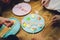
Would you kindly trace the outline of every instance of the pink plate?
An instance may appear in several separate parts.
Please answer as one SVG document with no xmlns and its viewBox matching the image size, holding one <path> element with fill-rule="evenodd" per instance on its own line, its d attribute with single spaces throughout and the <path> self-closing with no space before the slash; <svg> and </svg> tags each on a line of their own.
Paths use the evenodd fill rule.
<svg viewBox="0 0 60 40">
<path fill-rule="evenodd" d="M 16 5 L 15 5 L 12 10 L 12 11 L 15 15 L 22 16 L 27 14 L 31 11 L 31 7 L 30 4 L 26 3 L 20 3 Z"/>
</svg>

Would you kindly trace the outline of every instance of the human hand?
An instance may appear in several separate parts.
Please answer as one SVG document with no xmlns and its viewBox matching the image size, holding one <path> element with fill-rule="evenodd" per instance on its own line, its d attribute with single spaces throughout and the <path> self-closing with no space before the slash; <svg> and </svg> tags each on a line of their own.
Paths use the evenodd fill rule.
<svg viewBox="0 0 60 40">
<path fill-rule="evenodd" d="M 9 20 L 8 18 L 4 18 L 1 22 L 3 24 L 7 26 L 7 27 L 11 27 L 13 25 L 13 21 Z"/>
<path fill-rule="evenodd" d="M 47 7 L 50 1 L 51 0 L 41 0 L 41 4 L 45 7 Z"/>
<path fill-rule="evenodd" d="M 56 22 L 60 21 L 60 15 L 56 15 L 52 18 L 52 22 L 55 22 L 58 21 Z"/>
<path fill-rule="evenodd" d="M 52 25 L 55 26 L 60 26 L 60 15 L 55 15 L 52 19 Z"/>
</svg>

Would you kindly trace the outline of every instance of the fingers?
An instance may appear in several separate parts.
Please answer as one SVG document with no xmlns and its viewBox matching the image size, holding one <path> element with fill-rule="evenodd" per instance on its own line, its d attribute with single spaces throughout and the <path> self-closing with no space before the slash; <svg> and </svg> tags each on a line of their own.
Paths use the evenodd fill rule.
<svg viewBox="0 0 60 40">
<path fill-rule="evenodd" d="M 10 23 L 6 24 L 7 27 L 11 27 L 13 24 L 12 20 Z"/>
<path fill-rule="evenodd" d="M 45 3 L 44 2 L 44 0 L 41 0 L 41 4 Z"/>
<path fill-rule="evenodd" d="M 56 16 L 52 17 L 52 20 L 56 20 L 58 17 L 58 15 L 54 15 Z"/>
<path fill-rule="evenodd" d="M 51 20 L 52 24 L 56 22 L 57 18 L 57 15 L 54 16 L 54 18 L 53 16 Z"/>
<path fill-rule="evenodd" d="M 3 22 L 7 27 L 11 27 L 13 25 L 13 21 L 6 20 Z"/>
<path fill-rule="evenodd" d="M 47 7 L 50 0 L 42 0 L 41 3 L 43 6 Z"/>
<path fill-rule="evenodd" d="M 14 23 L 12 20 L 7 26 L 7 27 L 11 27 Z"/>
<path fill-rule="evenodd" d="M 51 25 L 56 25 L 54 26 L 60 25 L 60 15 L 55 15 L 52 19 L 51 23 L 53 24 Z"/>
<path fill-rule="evenodd" d="M 47 3 L 47 1 L 44 1 L 43 5 L 46 5 Z"/>
</svg>

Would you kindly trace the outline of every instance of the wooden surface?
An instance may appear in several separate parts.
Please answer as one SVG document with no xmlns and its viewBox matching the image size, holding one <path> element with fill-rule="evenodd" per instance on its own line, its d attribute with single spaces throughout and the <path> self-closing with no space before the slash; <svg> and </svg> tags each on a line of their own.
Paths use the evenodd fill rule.
<svg viewBox="0 0 60 40">
<path fill-rule="evenodd" d="M 57 40 L 58 37 L 59 39 L 60 35 L 59 32 L 56 27 L 55 29 L 54 27 L 54 30 L 51 25 L 51 18 L 53 17 L 52 13 L 51 13 L 46 10 L 44 10 L 40 2 L 41 1 L 33 1 L 29 3 L 31 5 L 32 9 L 30 13 L 28 14 L 33 13 L 35 13 L 36 9 L 39 13 L 39 15 L 43 16 L 45 20 L 45 28 L 40 32 L 36 34 L 30 34 L 26 32 L 23 30 L 22 31 L 22 27 L 20 30 L 18 34 L 17 35 L 20 39 L 25 40 L 55 40 L 56 37 L 56 39 Z M 13 14 L 12 11 L 13 10 L 7 10 L 9 11 L 5 11 L 3 15 L 5 17 L 9 17 L 7 18 L 12 17 L 18 18 L 20 21 L 22 20 L 24 16 L 20 17 Z M 58 36 L 57 33 L 57 31 L 58 32 Z M 53 36 L 50 36 L 51 35 Z"/>
</svg>

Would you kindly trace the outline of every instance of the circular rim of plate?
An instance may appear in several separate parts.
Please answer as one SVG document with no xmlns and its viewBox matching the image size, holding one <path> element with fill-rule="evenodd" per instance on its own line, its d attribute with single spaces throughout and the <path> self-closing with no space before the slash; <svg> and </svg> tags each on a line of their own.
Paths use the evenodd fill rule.
<svg viewBox="0 0 60 40">
<path fill-rule="evenodd" d="M 24 3 L 19 3 L 14 6 L 12 10 L 13 14 L 17 15 L 18 16 L 23 16 L 27 14 L 31 11 L 31 5 L 27 3 L 22 2 Z M 27 5 L 28 5 L 27 7 L 25 6 L 26 9 L 28 7 L 28 9 L 26 13 L 23 12 L 25 14 L 22 14 L 18 12 L 20 14 L 17 14 L 17 12 L 15 10 L 17 6 L 22 5 L 22 4 Z M 21 10 L 23 9 L 19 9 Z M 21 12 L 23 11 L 19 11 Z M 28 10 L 29 10 L 29 11 L 28 12 Z"/>
<path fill-rule="evenodd" d="M 11 16 L 10 20 L 13 20 L 14 21 L 14 20 L 17 20 L 16 23 L 14 23 L 14 25 L 12 25 L 11 29 L 6 33 L 3 36 L 4 39 L 6 37 L 12 34 L 12 35 L 15 35 L 20 30 L 20 25 L 21 25 L 20 22 L 17 18 L 12 18 Z M 6 26 L 4 25 L 1 27 Z M 16 27 L 18 25 L 18 27 Z M 16 25 L 14 26 L 14 25 Z M 18 29 L 16 30 L 16 29 Z M 18 24 L 17 23 L 18 23 Z M 15 27 L 16 27 L 16 28 Z M 13 31 L 12 31 L 13 30 Z M 14 31 L 15 30 L 15 31 Z"/>
<path fill-rule="evenodd" d="M 30 14 L 26 16 L 25 16 L 22 21 L 21 24 L 23 30 L 28 33 L 35 34 L 40 32 L 44 29 L 45 25 L 45 21 L 43 17 L 39 15 L 35 14 L 33 14 L 41 17 L 42 17 L 42 18 L 44 21 L 43 25 L 41 29 L 35 32 L 30 31 L 32 32 L 27 31 L 29 30 L 24 29 L 23 24 L 23 22 L 27 16 L 28 17 L 30 15 L 32 14 Z M 31 17 L 32 16 L 30 16 L 30 17 Z"/>
</svg>

